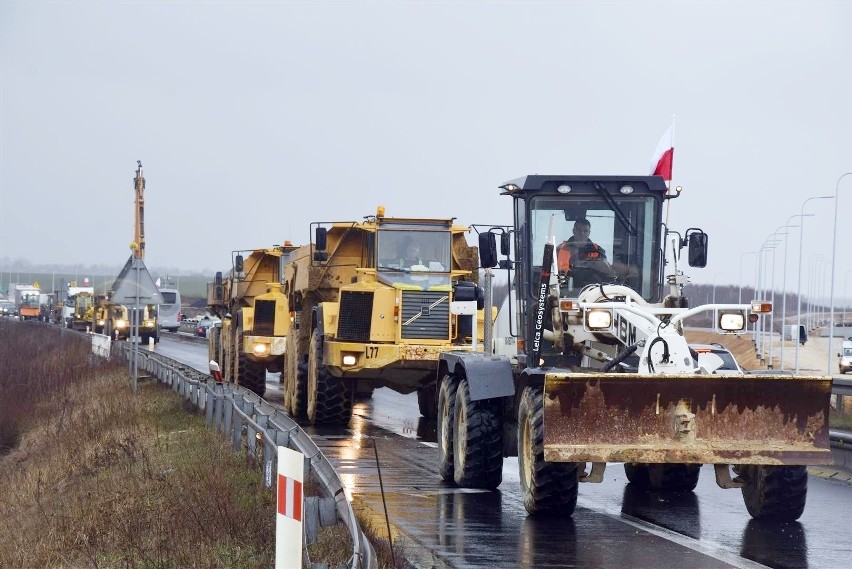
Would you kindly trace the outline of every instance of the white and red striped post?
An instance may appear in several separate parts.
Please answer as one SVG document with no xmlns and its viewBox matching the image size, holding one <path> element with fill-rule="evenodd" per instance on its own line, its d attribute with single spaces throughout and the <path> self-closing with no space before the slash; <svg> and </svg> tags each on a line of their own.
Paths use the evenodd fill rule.
<svg viewBox="0 0 852 569">
<path fill-rule="evenodd" d="M 276 569 L 288 569 L 302 566 L 303 527 L 302 522 L 304 509 L 302 488 L 304 467 L 304 456 L 301 452 L 278 446 L 276 537 L 276 546 L 275 565 Z"/>
<path fill-rule="evenodd" d="M 215 360 L 210 360 L 209 364 L 209 368 L 214 379 L 216 383 L 222 383 L 223 377 L 220 368 L 218 364 Z"/>
</svg>

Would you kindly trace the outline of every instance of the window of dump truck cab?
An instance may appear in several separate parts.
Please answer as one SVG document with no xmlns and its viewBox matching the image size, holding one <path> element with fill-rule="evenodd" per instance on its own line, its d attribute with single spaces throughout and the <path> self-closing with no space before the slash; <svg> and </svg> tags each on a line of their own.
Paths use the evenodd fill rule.
<svg viewBox="0 0 852 569">
<path fill-rule="evenodd" d="M 387 270 L 409 272 L 438 272 L 443 273 L 450 272 L 452 267 L 451 258 L 451 235 L 446 226 L 428 226 L 409 224 L 385 224 L 379 229 L 377 239 L 378 244 L 377 253 L 379 270 Z M 406 259 L 410 245 L 415 246 L 417 251 L 415 258 Z"/>
<path fill-rule="evenodd" d="M 570 198 L 551 196 L 535 196 L 530 201 L 529 225 L 531 249 L 528 256 L 531 267 L 531 295 L 538 283 L 543 253 L 551 220 L 556 246 L 572 237 L 575 220 L 586 218 L 592 227 L 588 239 L 603 249 L 607 263 L 611 266 L 618 278 L 614 279 L 604 271 L 604 267 L 591 264 L 584 274 L 579 271 L 572 277 L 563 279 L 560 294 L 565 297 L 576 297 L 583 287 L 594 282 L 617 282 L 628 286 L 639 293 L 645 300 L 652 301 L 656 293 L 654 262 L 659 229 L 655 214 L 658 203 L 651 197 L 638 196 L 634 197 L 613 196 L 621 210 L 622 218 L 603 200 L 591 195 L 580 195 Z M 558 253 L 554 250 L 554 263 Z"/>
</svg>

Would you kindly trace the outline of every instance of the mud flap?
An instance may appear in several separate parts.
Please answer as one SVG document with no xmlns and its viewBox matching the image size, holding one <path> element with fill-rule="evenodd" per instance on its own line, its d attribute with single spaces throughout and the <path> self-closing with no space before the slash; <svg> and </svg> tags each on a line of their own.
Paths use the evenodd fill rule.
<svg viewBox="0 0 852 569">
<path fill-rule="evenodd" d="M 550 372 L 545 375 L 544 418 L 544 459 L 549 462 L 603 462 L 796 465 L 832 464 L 829 446 L 828 422 L 832 377 L 771 375 L 720 376 L 711 375 L 578 374 L 563 372 Z"/>
</svg>

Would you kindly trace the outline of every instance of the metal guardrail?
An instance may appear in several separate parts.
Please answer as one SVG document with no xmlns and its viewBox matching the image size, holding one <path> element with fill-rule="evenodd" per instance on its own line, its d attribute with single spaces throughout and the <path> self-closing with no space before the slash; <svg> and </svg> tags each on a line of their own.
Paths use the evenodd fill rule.
<svg viewBox="0 0 852 569">
<path fill-rule="evenodd" d="M 834 377 L 832 385 L 832 394 L 848 396 L 852 396 L 852 379 L 838 378 Z"/>
<path fill-rule="evenodd" d="M 311 439 L 296 422 L 282 411 L 273 407 L 255 394 L 237 385 L 216 383 L 211 376 L 161 355 L 141 350 L 139 354 L 139 368 L 156 377 L 160 383 L 164 383 L 205 413 L 206 422 L 231 440 L 233 449 L 237 451 L 245 447 L 250 455 L 256 457 L 262 452 L 265 485 L 270 489 L 273 484 L 278 445 L 301 452 L 305 457 L 305 479 L 313 474 L 331 498 L 306 498 L 304 517 L 306 543 L 316 536 L 318 525 L 333 525 L 338 521 L 346 526 L 353 543 L 352 554 L 346 566 L 352 569 L 376 569 L 378 565 L 373 548 L 360 528 L 352 508 L 345 494 L 342 482 L 331 464 Z M 119 357 L 129 358 L 129 344 L 121 342 L 114 345 Z M 328 567 L 324 564 L 312 565 L 304 548 L 304 559 L 308 567 Z M 329 520 L 329 505 L 336 509 L 336 519 Z"/>
</svg>

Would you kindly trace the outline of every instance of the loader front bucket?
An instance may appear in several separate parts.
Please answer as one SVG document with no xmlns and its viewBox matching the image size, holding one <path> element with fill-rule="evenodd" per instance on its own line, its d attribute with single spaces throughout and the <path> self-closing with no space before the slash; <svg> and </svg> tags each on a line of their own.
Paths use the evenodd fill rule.
<svg viewBox="0 0 852 569">
<path fill-rule="evenodd" d="M 550 462 L 603 462 L 798 465 L 833 463 L 829 448 L 828 417 L 832 382 L 831 377 L 774 375 L 645 375 L 624 373 L 582 374 L 561 371 L 545 373 L 544 420 L 544 459 Z"/>
</svg>

